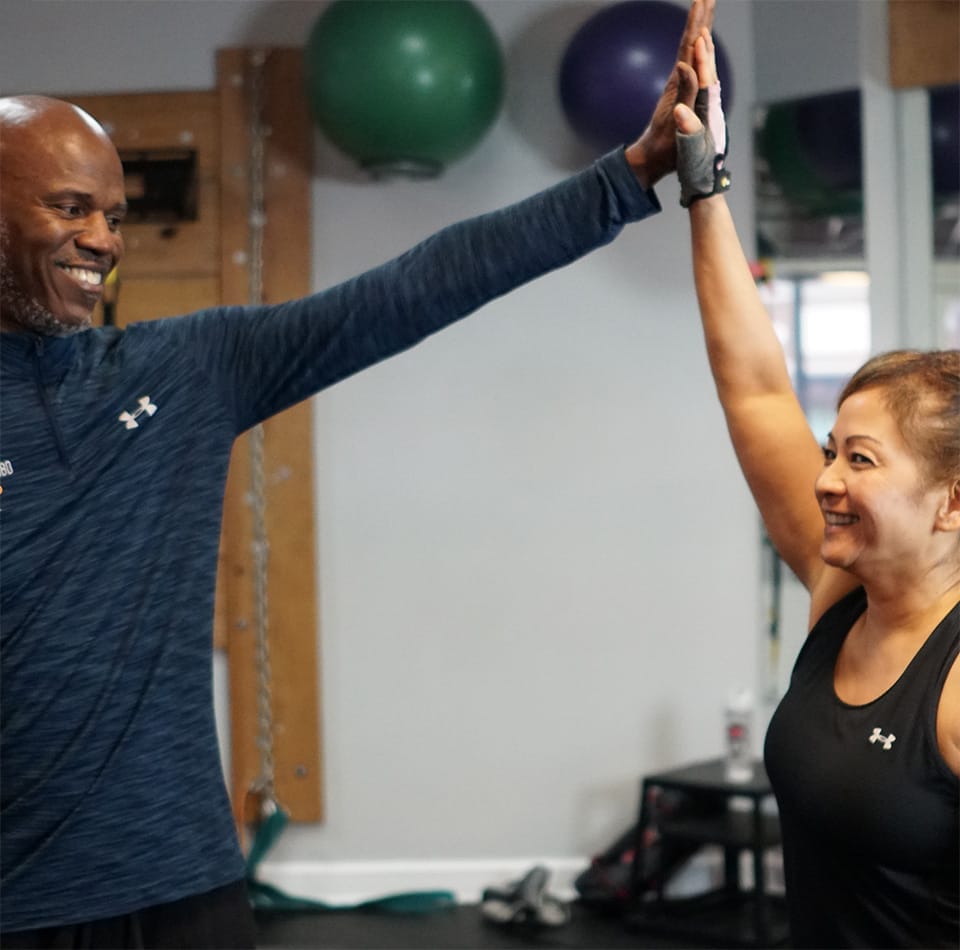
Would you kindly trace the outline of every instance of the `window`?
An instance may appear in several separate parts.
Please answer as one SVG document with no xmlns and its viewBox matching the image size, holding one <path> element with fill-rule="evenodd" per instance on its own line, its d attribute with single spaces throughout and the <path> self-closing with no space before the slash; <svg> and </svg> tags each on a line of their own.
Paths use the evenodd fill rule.
<svg viewBox="0 0 960 950">
<path fill-rule="evenodd" d="M 853 372 L 869 357 L 871 340 L 868 275 L 862 271 L 816 271 L 808 273 L 795 272 L 778 276 L 761 283 L 760 293 L 785 352 L 794 387 L 817 439 L 823 440 L 834 422 L 837 396 Z"/>
</svg>

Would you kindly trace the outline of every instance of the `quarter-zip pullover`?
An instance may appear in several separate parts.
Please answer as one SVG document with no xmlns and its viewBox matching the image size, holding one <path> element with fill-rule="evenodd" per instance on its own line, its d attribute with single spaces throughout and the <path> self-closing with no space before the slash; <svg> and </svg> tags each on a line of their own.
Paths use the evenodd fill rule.
<svg viewBox="0 0 960 950">
<path fill-rule="evenodd" d="M 537 196 L 495 213 L 451 226 L 389 263 L 318 295 L 276 306 L 219 308 L 129 327 L 96 329 L 57 339 L 3 333 L 0 348 L 0 505 L 2 661 L 0 747 L 0 929 L 7 931 L 53 926 L 118 915 L 217 888 L 245 874 L 219 760 L 212 699 L 212 617 L 223 491 L 231 447 L 238 434 L 292 404 L 423 339 L 498 295 L 611 241 L 626 223 L 660 210 L 654 194 L 641 190 L 620 151 Z"/>
</svg>

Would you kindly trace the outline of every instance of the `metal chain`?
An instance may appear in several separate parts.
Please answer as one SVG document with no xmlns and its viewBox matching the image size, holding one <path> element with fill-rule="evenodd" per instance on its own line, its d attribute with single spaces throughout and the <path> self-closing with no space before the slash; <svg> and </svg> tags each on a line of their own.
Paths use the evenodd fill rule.
<svg viewBox="0 0 960 950">
<path fill-rule="evenodd" d="M 249 439 L 251 474 L 252 542 L 255 622 L 254 626 L 258 721 L 256 742 L 260 755 L 260 772 L 252 789 L 261 795 L 261 807 L 266 812 L 276 808 L 272 684 L 269 644 L 268 587 L 269 542 L 267 532 L 264 427 L 259 424 L 251 430 Z M 250 56 L 249 176 L 249 303 L 254 306 L 263 304 L 264 232 L 266 223 L 265 202 L 265 139 L 268 132 L 263 123 L 264 95 L 264 72 L 267 56 L 263 50 L 254 50 Z"/>
</svg>

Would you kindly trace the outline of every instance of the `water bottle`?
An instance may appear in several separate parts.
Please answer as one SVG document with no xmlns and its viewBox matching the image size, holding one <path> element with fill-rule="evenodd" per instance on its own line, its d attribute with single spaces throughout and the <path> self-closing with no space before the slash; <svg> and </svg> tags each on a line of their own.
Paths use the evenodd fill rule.
<svg viewBox="0 0 960 950">
<path fill-rule="evenodd" d="M 734 783 L 743 783 L 751 781 L 753 777 L 752 734 L 753 700 L 751 692 L 747 689 L 737 689 L 729 695 L 725 711 L 726 750 L 725 761 L 725 774 L 728 781 Z"/>
</svg>

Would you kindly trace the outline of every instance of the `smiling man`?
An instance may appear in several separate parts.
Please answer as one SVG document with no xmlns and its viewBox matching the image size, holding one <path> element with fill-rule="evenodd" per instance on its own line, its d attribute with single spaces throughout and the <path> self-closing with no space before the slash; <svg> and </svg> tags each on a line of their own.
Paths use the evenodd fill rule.
<svg viewBox="0 0 960 950">
<path fill-rule="evenodd" d="M 213 708 L 211 631 L 224 483 L 236 436 L 279 411 L 413 345 L 492 300 L 611 241 L 628 225 L 660 210 L 653 184 L 677 166 L 672 105 L 696 96 L 693 72 L 686 63 L 674 73 L 648 127 L 637 141 L 525 201 L 445 228 L 393 261 L 309 297 L 272 306 L 222 307 L 117 328 L 89 326 L 107 275 L 122 255 L 123 173 L 116 151 L 98 124 L 68 103 L 42 97 L 0 98 L 0 418 L 3 539 L 0 596 L 0 891 L 0 929 L 4 948 L 50 946 L 243 948 L 255 938 L 240 851 L 221 770 Z M 695 37 L 712 19 L 713 0 L 693 0 L 678 58 L 689 62 Z"/>
<path fill-rule="evenodd" d="M 100 126 L 85 112 L 66 102 L 39 97 L 0 99 L 0 209 L 0 330 L 25 329 L 56 337 L 89 328 L 91 313 L 101 296 L 106 276 L 117 263 L 124 249 L 119 227 L 126 210 L 122 167 L 114 146 Z"/>
</svg>

